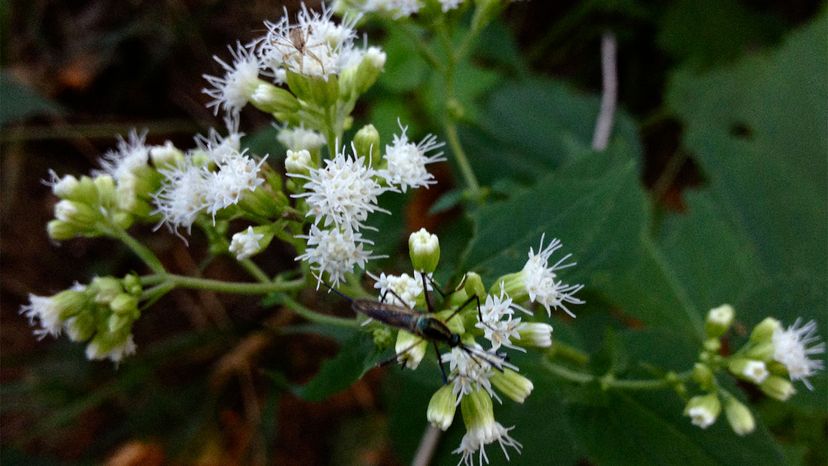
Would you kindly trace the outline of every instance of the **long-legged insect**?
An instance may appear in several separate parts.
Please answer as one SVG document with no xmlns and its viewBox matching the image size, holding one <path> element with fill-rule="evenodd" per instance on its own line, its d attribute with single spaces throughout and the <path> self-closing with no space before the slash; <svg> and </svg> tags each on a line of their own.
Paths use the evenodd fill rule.
<svg viewBox="0 0 828 466">
<path fill-rule="evenodd" d="M 308 40 L 312 34 L 312 30 L 309 25 L 306 32 L 301 26 L 292 26 L 288 32 L 288 40 L 274 40 L 273 44 L 293 49 L 283 55 L 283 62 L 287 63 L 291 57 L 298 55 L 297 61 L 300 73 L 305 73 L 304 60 L 306 56 L 312 59 L 319 64 L 323 75 L 326 74 L 324 64 L 320 58 L 311 50 L 316 47 L 322 47 L 327 44 L 321 43 L 310 44 Z"/>
<path fill-rule="evenodd" d="M 392 290 L 388 290 L 379 301 L 368 299 L 352 299 L 322 282 L 329 289 L 350 302 L 353 311 L 398 329 L 407 331 L 433 344 L 444 383 L 448 381 L 444 365 L 437 344 L 442 343 L 451 348 L 458 347 L 481 365 L 480 359 L 501 372 L 504 366 L 509 364 L 498 353 L 495 360 L 489 353 L 462 343 L 460 335 L 452 332 L 443 321 L 435 317 L 432 305 L 429 298 L 426 277 L 422 275 L 424 292 L 428 313 L 420 313 L 409 307 L 385 302 L 388 291 L 401 302 L 405 302 Z M 480 313 L 480 304 L 479 297 L 473 295 L 455 309 L 446 321 L 450 320 L 473 302 L 477 303 L 478 313 Z M 392 357 L 377 364 L 383 366 L 399 360 L 399 357 L 414 348 L 420 342 L 416 341 L 408 347 L 397 353 Z M 446 296 L 432 280 L 436 290 L 444 297 Z"/>
</svg>

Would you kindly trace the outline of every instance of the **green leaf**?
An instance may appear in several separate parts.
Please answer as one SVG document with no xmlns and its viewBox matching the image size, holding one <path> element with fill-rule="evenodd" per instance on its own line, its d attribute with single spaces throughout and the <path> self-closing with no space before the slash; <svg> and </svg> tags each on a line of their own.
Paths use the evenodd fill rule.
<svg viewBox="0 0 828 466">
<path fill-rule="evenodd" d="M 600 105 L 599 96 L 583 94 L 560 81 L 541 79 L 532 79 L 526 81 L 507 83 L 499 87 L 487 101 L 484 117 L 480 121 L 479 127 L 463 127 L 461 133 L 461 138 L 470 155 L 475 172 L 484 184 L 490 184 L 505 177 L 527 181 L 537 179 L 550 170 L 580 157 L 589 157 L 593 132 Z M 633 158 L 638 158 L 641 151 L 635 123 L 623 110 L 616 113 L 615 127 L 611 143 L 620 146 Z"/>
<path fill-rule="evenodd" d="M 34 116 L 45 115 L 60 115 L 65 112 L 58 104 L 40 95 L 30 88 L 22 84 L 11 76 L 8 72 L 0 71 L 0 106 L 0 126 Z"/>
<path fill-rule="evenodd" d="M 365 332 L 357 332 L 351 339 L 342 346 L 336 356 L 324 362 L 317 375 L 305 385 L 294 390 L 297 396 L 310 401 L 320 401 L 348 387 L 361 377 L 369 370 L 374 367 L 380 356 L 376 350 L 371 335 Z"/>
<path fill-rule="evenodd" d="M 790 36 L 783 46 L 775 51 L 750 57 L 731 66 L 700 76 L 686 71 L 676 74 L 671 82 L 668 103 L 686 123 L 684 144 L 695 155 L 708 177 L 712 194 L 729 221 L 752 243 L 766 271 L 825 276 L 828 269 L 828 204 L 824 201 L 828 188 L 828 131 L 828 54 L 815 44 L 823 43 L 828 31 L 828 16 L 824 15 L 814 23 Z"/>
<path fill-rule="evenodd" d="M 425 61 L 421 58 L 416 48 L 405 34 L 394 28 L 388 28 L 388 36 L 383 47 L 386 52 L 387 58 L 382 75 L 379 80 L 379 85 L 393 93 L 400 93 L 415 90 L 425 79 L 429 68 Z"/>
<path fill-rule="evenodd" d="M 570 422 L 577 434 L 577 439 L 588 452 L 590 460 L 599 464 L 628 465 L 652 464 L 713 465 L 754 465 L 761 457 L 761 465 L 784 464 L 784 458 L 771 437 L 760 425 L 755 433 L 739 438 L 732 432 L 723 415 L 716 424 L 705 430 L 691 425 L 689 418 L 682 416 L 683 405 L 680 399 L 670 392 L 649 392 L 645 395 L 637 396 L 616 392 L 608 392 L 606 407 L 571 405 L 568 411 Z"/>
</svg>

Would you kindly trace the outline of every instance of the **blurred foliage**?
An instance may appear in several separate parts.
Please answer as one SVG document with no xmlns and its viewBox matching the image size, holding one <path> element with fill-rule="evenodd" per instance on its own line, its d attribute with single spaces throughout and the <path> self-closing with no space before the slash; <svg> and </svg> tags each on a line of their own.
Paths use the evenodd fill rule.
<svg viewBox="0 0 828 466">
<path fill-rule="evenodd" d="M 500 274 L 519 268 L 542 233 L 560 238 L 579 263 L 567 278 L 587 284 L 577 319 L 556 320 L 554 337 L 590 352 L 593 373 L 635 377 L 653 376 L 653 367 L 683 371 L 695 359 L 705 311 L 728 301 L 745 329 L 771 314 L 790 324 L 798 315 L 817 319 L 821 335 L 828 335 L 828 158 L 828 16 L 807 3 L 681 1 L 670 2 L 589 2 L 543 6 L 541 1 L 513 5 L 506 20 L 487 29 L 469 63 L 458 71 L 457 93 L 464 110 L 461 137 L 480 180 L 491 188 L 488 206 L 463 212 L 464 201 L 447 174 L 426 202 L 414 194 L 390 196 L 383 207 L 394 213 L 374 219 L 376 252 L 392 256 L 382 266 L 397 267 L 407 231 L 428 222 L 442 241 L 441 281 L 469 268 L 480 272 L 488 286 Z M 287 325 L 278 319 L 278 303 L 265 300 L 262 312 L 255 303 L 231 305 L 223 324 L 192 330 L 179 309 L 210 302 L 203 297 L 163 301 L 142 319 L 141 351 L 118 369 L 86 362 L 79 349 L 59 340 L 35 351 L 31 342 L 11 353 L 4 335 L 2 402 L 4 445 L 0 457 L 4 464 L 90 464 L 114 457 L 131 439 L 143 440 L 140 458 L 166 458 L 182 464 L 409 464 L 425 426 L 425 406 L 441 379 L 435 362 L 426 358 L 427 371 L 387 371 L 381 383 L 372 373 L 353 386 L 379 358 L 367 334 Z M 525 448 L 513 464 L 699 464 L 825 464 L 828 458 L 828 376 L 813 377 L 814 392 L 802 390 L 788 403 L 760 401 L 757 432 L 741 439 L 721 420 L 707 431 L 698 430 L 681 415 L 683 401 L 671 391 L 640 396 L 570 385 L 544 371 L 539 354 L 515 358 L 533 377 L 536 389 L 525 405 L 496 406 L 496 414 Z M 0 72 L 0 124 L 90 117 L 77 102 L 100 98 L 116 115 L 130 88 L 140 96 L 131 117 L 205 119 L 194 104 L 202 83 L 193 78 L 211 70 L 207 55 L 220 51 L 192 38 L 223 10 L 211 1 L 192 7 L 192 18 L 173 8 L 90 29 L 73 57 L 96 55 L 91 79 L 73 91 L 64 74 L 61 87 L 28 86 L 9 71 Z M 404 36 L 392 30 L 381 39 L 389 57 L 384 76 L 359 109 L 361 122 L 373 122 L 387 144 L 401 119 L 413 136 L 435 131 L 443 96 L 431 70 Z M 606 27 L 618 34 L 622 106 L 608 151 L 597 153 L 589 147 L 599 103 L 597 39 Z M 674 206 L 648 191 L 640 179 L 648 166 L 662 166 L 666 159 L 680 168 L 658 181 L 678 193 Z M 244 26 L 258 24 L 262 10 L 258 4 L 222 19 L 231 26 L 211 40 L 236 40 Z M 159 46 L 125 67 L 125 48 L 158 30 L 171 55 Z M 245 144 L 280 161 L 274 128 L 264 124 Z M 462 429 L 457 421 L 440 442 L 434 464 L 453 464 Z M 663 155 L 647 133 L 666 121 L 677 121 L 679 130 L 654 137 L 679 141 L 674 151 Z M 24 292 L 3 287 L 4 327 L 9 322 Z M 333 297 L 307 298 L 324 309 L 347 314 L 347 306 Z M 24 31 L 46 12 L 16 4 L 10 13 L 27 14 Z M 160 95 L 138 93 L 136 88 L 176 82 Z M 182 94 L 153 113 L 149 104 L 166 100 L 174 89 Z M 146 68 L 131 85 L 127 79 L 133 66 Z M 27 41 L 55 41 L 38 29 Z M 209 51 L 177 63 L 187 50 Z M 4 206 L 4 234 L 14 227 Z M 745 336 L 737 333 L 730 344 L 735 348 Z M 16 272 L 4 264 L 4 278 Z M 496 452 L 491 464 L 505 464 Z M 30 145 L 27 152 L 52 149 Z M 92 25 L 102 16 L 89 13 Z M 687 188 L 698 177 L 704 184 Z"/>
</svg>

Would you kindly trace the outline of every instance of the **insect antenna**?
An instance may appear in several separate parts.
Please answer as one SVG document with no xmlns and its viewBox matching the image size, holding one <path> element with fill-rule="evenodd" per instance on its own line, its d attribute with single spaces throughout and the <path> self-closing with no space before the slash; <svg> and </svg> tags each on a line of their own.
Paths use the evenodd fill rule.
<svg viewBox="0 0 828 466">
<path fill-rule="evenodd" d="M 316 277 L 319 279 L 319 283 L 320 283 L 326 287 L 329 291 L 333 292 L 339 296 L 346 300 L 350 303 L 354 303 L 352 298 L 337 290 L 332 287 L 319 277 Z"/>
</svg>

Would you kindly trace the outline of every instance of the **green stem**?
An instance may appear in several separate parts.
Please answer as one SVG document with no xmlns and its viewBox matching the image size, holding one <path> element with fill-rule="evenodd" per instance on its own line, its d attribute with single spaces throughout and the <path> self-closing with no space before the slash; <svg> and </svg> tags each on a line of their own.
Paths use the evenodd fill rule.
<svg viewBox="0 0 828 466">
<path fill-rule="evenodd" d="M 286 281 L 278 281 L 262 283 L 232 282 L 227 282 L 219 280 L 200 278 L 171 274 L 158 274 L 141 277 L 141 284 L 147 286 L 167 282 L 178 288 L 196 289 L 235 294 L 258 295 L 280 292 L 293 291 L 301 289 L 305 286 L 305 280 L 301 279 Z"/>
<path fill-rule="evenodd" d="M 476 200 L 480 200 L 480 188 L 479 183 L 472 169 L 465 152 L 459 140 L 456 127 L 450 116 L 446 118 L 444 127 L 449 145 L 454 155 L 463 177 L 470 192 L 472 198 Z"/>
<path fill-rule="evenodd" d="M 241 267 L 245 269 L 251 276 L 257 280 L 262 283 L 270 283 L 270 279 L 268 275 L 259 268 L 254 262 L 249 259 L 243 259 L 245 260 L 238 261 Z"/>
<path fill-rule="evenodd" d="M 606 390 L 613 389 L 634 391 L 657 390 L 670 388 L 681 382 L 689 380 L 692 371 L 688 371 L 662 378 L 654 379 L 647 379 L 619 380 L 615 379 L 613 375 L 597 376 L 584 372 L 573 370 L 546 360 L 542 362 L 544 367 L 552 373 L 571 382 L 582 384 L 597 382 Z"/>
<path fill-rule="evenodd" d="M 283 296 L 282 298 L 284 305 L 305 319 L 317 323 L 343 327 L 354 328 L 358 328 L 359 325 L 356 319 L 349 319 L 332 316 L 318 313 L 307 308 L 302 305 L 288 296 Z"/>
<path fill-rule="evenodd" d="M 586 365 L 589 361 L 589 355 L 586 353 L 570 345 L 557 341 L 556 340 L 548 352 L 549 358 L 560 358 L 568 360 L 579 365 Z"/>
<path fill-rule="evenodd" d="M 394 21 L 389 21 L 386 25 L 386 30 L 396 30 L 401 32 L 406 35 L 410 44 L 414 45 L 421 57 L 427 61 L 429 65 L 438 70 L 442 70 L 443 65 L 435 53 L 427 46 L 425 44 L 424 40 L 412 29 L 410 25 L 404 22 Z"/>
<path fill-rule="evenodd" d="M 130 235 L 123 229 L 115 227 L 110 227 L 109 232 L 110 234 L 121 241 L 153 271 L 157 274 L 163 274 L 167 272 L 163 265 L 153 252 Z"/>
</svg>

